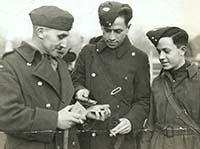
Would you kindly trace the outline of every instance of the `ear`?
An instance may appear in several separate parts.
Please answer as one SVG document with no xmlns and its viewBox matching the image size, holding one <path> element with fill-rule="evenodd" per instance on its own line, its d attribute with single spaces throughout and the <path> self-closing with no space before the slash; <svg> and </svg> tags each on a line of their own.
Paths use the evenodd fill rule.
<svg viewBox="0 0 200 149">
<path fill-rule="evenodd" d="M 45 28 L 43 27 L 38 26 L 36 29 L 36 35 L 39 37 L 37 38 L 43 39 L 44 37 Z"/>
<path fill-rule="evenodd" d="M 188 49 L 188 47 L 184 45 L 183 45 L 180 47 L 181 51 L 181 55 L 185 55 L 185 54 Z"/>
</svg>

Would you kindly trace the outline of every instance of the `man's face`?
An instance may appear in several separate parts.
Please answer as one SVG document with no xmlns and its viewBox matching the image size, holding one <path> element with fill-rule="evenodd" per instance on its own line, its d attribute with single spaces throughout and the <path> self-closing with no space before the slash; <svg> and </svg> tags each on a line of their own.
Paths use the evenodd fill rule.
<svg viewBox="0 0 200 149">
<path fill-rule="evenodd" d="M 176 70 L 181 67 L 184 63 L 185 62 L 185 58 L 184 56 L 185 50 L 183 50 L 183 46 L 179 47 L 179 48 L 174 44 L 172 39 L 169 37 L 164 37 L 160 39 L 157 46 L 157 50 L 159 54 L 159 59 L 163 67 L 163 69 L 168 70 Z"/>
<path fill-rule="evenodd" d="M 103 38 L 107 46 L 113 49 L 113 48 L 117 48 L 118 47 L 122 44 L 128 32 L 128 27 L 125 22 L 125 19 L 122 17 L 117 17 L 113 23 L 111 27 L 106 27 L 102 26 Z"/>
<path fill-rule="evenodd" d="M 46 52 L 47 53 L 53 56 L 54 57 L 60 57 L 65 54 L 68 50 L 67 45 L 67 39 L 69 38 L 67 38 L 69 34 L 69 32 L 65 31 L 58 30 L 54 29 L 46 28 L 45 29 L 43 33 L 44 37 L 42 43 L 43 41 L 43 46 Z"/>
</svg>

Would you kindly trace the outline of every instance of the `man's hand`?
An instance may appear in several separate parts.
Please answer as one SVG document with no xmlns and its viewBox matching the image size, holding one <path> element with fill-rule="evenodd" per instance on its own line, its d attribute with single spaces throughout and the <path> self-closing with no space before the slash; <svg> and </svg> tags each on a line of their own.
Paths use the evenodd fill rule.
<svg viewBox="0 0 200 149">
<path fill-rule="evenodd" d="M 132 129 L 132 126 L 130 121 L 126 118 L 123 118 L 119 119 L 120 122 L 117 126 L 110 130 L 110 136 L 116 136 L 118 134 L 125 134 L 129 133 Z"/>
<path fill-rule="evenodd" d="M 88 89 L 81 89 L 77 91 L 76 94 L 76 99 L 77 99 L 81 101 L 87 101 L 88 99 L 89 93 L 90 93 Z"/>
<path fill-rule="evenodd" d="M 58 114 L 58 118 L 57 127 L 61 129 L 68 129 L 70 128 L 77 123 L 81 123 L 81 124 L 83 123 L 83 119 L 80 118 L 82 118 L 80 114 L 72 112 L 69 111 L 72 109 L 73 105 L 69 105 L 71 106 L 67 106 L 59 111 Z"/>
<path fill-rule="evenodd" d="M 111 116 L 111 112 L 109 108 L 110 106 L 107 104 L 103 104 L 105 105 L 96 105 L 92 106 L 87 109 L 88 113 L 87 113 L 86 117 L 92 119 L 103 121 L 109 117 Z"/>
<path fill-rule="evenodd" d="M 78 100 L 93 104 L 96 104 L 96 101 L 88 98 L 90 93 L 90 91 L 88 89 L 84 88 L 85 89 L 81 89 L 76 92 L 76 94 L 75 98 Z"/>
</svg>

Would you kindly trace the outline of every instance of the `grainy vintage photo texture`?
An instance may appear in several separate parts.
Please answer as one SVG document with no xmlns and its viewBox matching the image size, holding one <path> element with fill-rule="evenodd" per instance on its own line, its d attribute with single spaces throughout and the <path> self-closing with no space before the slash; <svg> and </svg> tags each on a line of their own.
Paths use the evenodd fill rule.
<svg viewBox="0 0 200 149">
<path fill-rule="evenodd" d="M 0 0 L 0 56 L 4 53 L 12 50 L 20 44 L 24 40 L 28 40 L 31 38 L 32 30 L 31 22 L 28 14 L 33 9 L 43 5 L 54 5 L 68 11 L 73 15 L 75 20 L 73 26 L 69 40 L 69 48 L 77 54 L 78 54 L 83 46 L 88 43 L 89 39 L 101 35 L 101 29 L 99 23 L 97 10 L 100 3 L 101 3 L 107 0 Z M 158 74 L 160 69 L 160 65 L 157 58 L 157 54 L 155 51 L 153 46 L 150 42 L 145 35 L 148 30 L 162 26 L 178 26 L 185 29 L 188 33 L 190 37 L 190 42 L 191 50 L 189 54 L 192 60 L 198 64 L 200 61 L 200 13 L 199 5 L 200 7 L 200 0 L 114 0 L 119 2 L 128 3 L 132 7 L 133 11 L 133 17 L 130 22 L 131 26 L 128 34 L 131 42 L 137 47 L 141 49 L 148 54 L 150 62 L 151 74 L 151 81 Z M 3 132 L 0 132 L 0 149 L 4 149 L 3 148 L 5 141 L 5 136 Z M 7 100 L 1 98 L 1 100 Z"/>
</svg>

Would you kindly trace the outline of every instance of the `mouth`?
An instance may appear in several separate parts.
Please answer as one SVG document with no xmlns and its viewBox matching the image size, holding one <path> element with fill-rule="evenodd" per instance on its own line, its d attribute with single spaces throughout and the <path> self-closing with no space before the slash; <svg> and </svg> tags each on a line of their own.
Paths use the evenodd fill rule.
<svg viewBox="0 0 200 149">
<path fill-rule="evenodd" d="M 162 65 L 165 66 L 169 65 L 169 63 L 167 62 L 161 62 Z"/>
<path fill-rule="evenodd" d="M 116 42 L 107 42 L 108 46 L 113 47 L 117 46 L 119 44 Z"/>
</svg>

